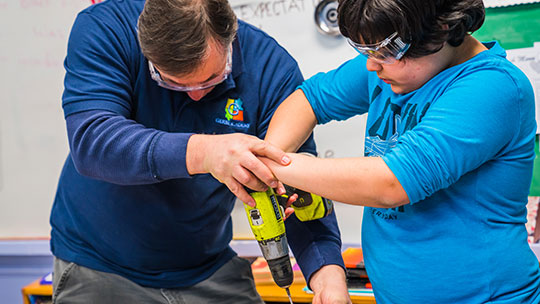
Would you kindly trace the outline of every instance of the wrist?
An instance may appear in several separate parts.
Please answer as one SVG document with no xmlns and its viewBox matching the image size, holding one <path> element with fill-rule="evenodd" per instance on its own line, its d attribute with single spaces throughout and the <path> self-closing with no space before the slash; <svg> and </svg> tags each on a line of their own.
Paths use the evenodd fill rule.
<svg viewBox="0 0 540 304">
<path fill-rule="evenodd" d="M 326 265 L 322 267 L 313 274 L 310 279 L 309 284 L 310 288 L 315 292 L 319 291 L 330 286 L 334 286 L 336 288 L 346 288 L 346 275 L 344 269 L 340 266 L 332 264 L 333 265 Z"/>
<path fill-rule="evenodd" d="M 204 162 L 206 155 L 208 147 L 208 135 L 194 134 L 189 138 L 186 149 L 186 168 L 189 174 L 191 175 L 195 174 L 208 173 L 204 166 Z"/>
</svg>

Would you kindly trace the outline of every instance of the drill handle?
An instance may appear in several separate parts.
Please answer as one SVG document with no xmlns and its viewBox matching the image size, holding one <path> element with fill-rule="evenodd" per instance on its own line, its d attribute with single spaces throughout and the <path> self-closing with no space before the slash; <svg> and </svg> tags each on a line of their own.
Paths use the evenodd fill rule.
<svg viewBox="0 0 540 304">
<path fill-rule="evenodd" d="M 286 192 L 285 196 L 278 196 L 278 201 L 284 208 L 290 196 L 296 193 L 298 197 L 295 202 L 293 202 L 292 206 L 298 219 L 302 221 L 309 221 L 319 219 L 327 216 L 333 212 L 333 202 L 330 200 L 315 194 L 310 193 L 284 184 Z"/>
<path fill-rule="evenodd" d="M 305 207 L 311 205 L 313 202 L 312 194 L 308 192 L 298 189 L 288 185 L 284 184 L 285 189 L 286 191 L 285 196 L 281 196 L 280 204 L 285 204 L 288 200 L 288 198 L 294 194 L 298 194 L 298 197 L 295 202 L 294 201 L 292 205 L 295 207 Z"/>
</svg>

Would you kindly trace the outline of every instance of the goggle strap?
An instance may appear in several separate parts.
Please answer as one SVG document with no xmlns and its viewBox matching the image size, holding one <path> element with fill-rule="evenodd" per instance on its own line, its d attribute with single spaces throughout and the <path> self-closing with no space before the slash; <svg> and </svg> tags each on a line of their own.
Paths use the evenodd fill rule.
<svg viewBox="0 0 540 304">
<path fill-rule="evenodd" d="M 405 44 L 400 37 L 397 37 L 394 41 L 399 48 L 400 49 L 402 49 L 406 46 L 406 42 Z"/>
</svg>

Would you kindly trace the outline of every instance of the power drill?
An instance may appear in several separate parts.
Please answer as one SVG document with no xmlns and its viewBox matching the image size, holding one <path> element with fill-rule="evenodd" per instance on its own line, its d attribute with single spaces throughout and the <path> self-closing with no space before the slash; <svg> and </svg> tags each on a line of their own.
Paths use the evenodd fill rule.
<svg viewBox="0 0 540 304">
<path fill-rule="evenodd" d="M 264 257 L 267 261 L 270 270 L 275 283 L 280 287 L 285 289 L 289 297 L 290 302 L 292 303 L 289 288 L 293 281 L 294 274 L 293 273 L 288 251 L 288 245 L 285 231 L 284 218 L 284 206 L 288 200 L 288 196 L 296 192 L 299 196 L 296 201 L 292 205 L 298 218 L 302 221 L 314 220 L 326 216 L 332 212 L 332 201 L 310 193 L 299 190 L 286 186 L 286 194 L 278 197 L 272 188 L 268 188 L 268 190 L 263 192 L 255 192 L 248 190 L 256 203 L 255 207 L 244 204 L 251 228 L 260 247 Z"/>
</svg>

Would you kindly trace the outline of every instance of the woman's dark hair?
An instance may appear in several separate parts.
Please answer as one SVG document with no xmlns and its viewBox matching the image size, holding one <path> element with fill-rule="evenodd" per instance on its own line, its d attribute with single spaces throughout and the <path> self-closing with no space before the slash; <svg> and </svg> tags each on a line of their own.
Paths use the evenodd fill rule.
<svg viewBox="0 0 540 304">
<path fill-rule="evenodd" d="M 227 0 L 147 0 L 138 21 L 138 37 L 142 52 L 145 57 L 165 72 L 176 75 L 190 73 L 199 66 L 206 55 L 209 40 L 213 39 L 225 49 L 234 39 L 237 29 L 237 18 Z"/>
<path fill-rule="evenodd" d="M 404 57 L 415 58 L 435 53 L 442 48 L 444 42 L 448 42 L 452 46 L 459 46 L 463 41 L 465 36 L 479 29 L 485 20 L 485 11 L 483 0 L 339 0 L 338 13 L 339 28 L 342 34 L 357 43 L 367 44 L 378 43 L 396 31 L 403 41 L 412 44 Z"/>
</svg>

